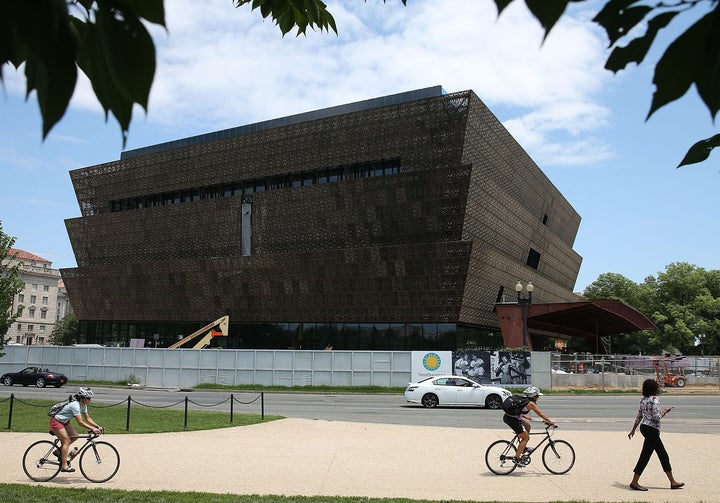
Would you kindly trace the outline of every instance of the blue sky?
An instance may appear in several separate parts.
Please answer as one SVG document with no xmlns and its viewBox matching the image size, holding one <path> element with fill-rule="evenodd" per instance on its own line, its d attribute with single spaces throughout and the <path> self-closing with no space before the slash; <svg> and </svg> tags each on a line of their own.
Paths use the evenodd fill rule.
<svg viewBox="0 0 720 503">
<path fill-rule="evenodd" d="M 574 248 L 584 258 L 575 289 L 581 291 L 601 274 L 614 271 L 638 282 L 665 269 L 671 262 L 687 262 L 708 269 L 719 269 L 717 192 L 720 180 L 718 152 L 705 163 L 674 169 L 691 143 L 716 133 L 710 116 L 693 89 L 684 98 L 660 110 L 645 123 L 653 91 L 652 70 L 660 52 L 651 53 L 644 64 L 613 75 L 602 68 L 608 54 L 606 34 L 589 21 L 603 2 L 582 3 L 559 23 L 542 45 L 543 32 L 521 1 L 515 2 L 498 20 L 492 0 L 409 0 L 407 8 L 396 0 L 341 0 L 325 2 L 337 21 L 339 35 L 311 32 L 305 37 L 286 36 L 247 6 L 236 10 L 228 0 L 166 0 L 167 32 L 153 27 L 158 63 L 148 114 L 136 108 L 126 150 L 340 104 L 437 85 L 450 92 L 472 89 L 493 111 L 583 218 Z M 122 148 L 120 129 L 112 117 L 107 123 L 87 81 L 80 81 L 66 116 L 43 142 L 36 96 L 24 101 L 24 75 L 5 65 L 3 98 L 0 102 L 0 218 L 5 232 L 17 238 L 15 246 L 50 260 L 56 268 L 76 265 L 63 220 L 80 216 L 68 171 L 118 159 Z"/>
</svg>

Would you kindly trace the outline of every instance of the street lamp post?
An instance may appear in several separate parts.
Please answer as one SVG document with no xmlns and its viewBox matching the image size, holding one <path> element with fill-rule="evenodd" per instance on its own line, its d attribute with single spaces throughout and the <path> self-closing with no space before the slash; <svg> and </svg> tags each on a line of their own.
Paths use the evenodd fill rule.
<svg viewBox="0 0 720 503">
<path fill-rule="evenodd" d="M 514 286 L 517 294 L 517 303 L 522 306 L 523 337 L 523 346 L 527 348 L 528 346 L 528 338 L 527 315 L 528 306 L 532 303 L 532 293 L 534 290 L 533 284 L 529 281 L 524 288 L 520 281 Z M 527 297 L 522 294 L 523 290 L 527 291 Z"/>
</svg>

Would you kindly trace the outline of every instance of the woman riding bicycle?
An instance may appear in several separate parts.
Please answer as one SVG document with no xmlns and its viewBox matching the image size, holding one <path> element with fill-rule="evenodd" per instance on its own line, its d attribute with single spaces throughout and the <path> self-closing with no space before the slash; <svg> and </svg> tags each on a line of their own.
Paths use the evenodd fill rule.
<svg viewBox="0 0 720 503">
<path fill-rule="evenodd" d="M 78 435 L 76 430 L 70 422 L 73 416 L 80 426 L 89 430 L 97 434 L 101 433 L 102 429 L 89 415 L 87 409 L 90 402 L 93 396 L 93 392 L 90 388 L 82 387 L 74 396 L 75 400 L 72 400 L 50 419 L 49 429 L 61 440 L 61 451 L 55 453 L 61 460 L 61 472 L 74 472 L 75 470 L 68 466 L 68 454 L 70 444 L 77 440 Z"/>
<path fill-rule="evenodd" d="M 519 459 L 522 455 L 529 440 L 531 427 L 530 421 L 527 416 L 530 412 L 534 412 L 552 427 L 557 427 L 554 422 L 545 415 L 536 404 L 539 396 L 543 395 L 537 387 L 531 386 L 524 390 L 524 396 L 528 399 L 522 408 L 520 414 L 516 415 L 504 414 L 503 420 L 516 434 L 520 440 L 514 461 L 519 464 Z M 528 454 L 533 451 L 528 448 Z"/>
</svg>

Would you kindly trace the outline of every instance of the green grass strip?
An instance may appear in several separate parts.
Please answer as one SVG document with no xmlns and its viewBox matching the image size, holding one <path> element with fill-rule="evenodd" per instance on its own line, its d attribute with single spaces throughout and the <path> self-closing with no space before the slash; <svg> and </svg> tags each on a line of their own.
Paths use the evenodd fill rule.
<svg viewBox="0 0 720 503">
<path fill-rule="evenodd" d="M 184 407 L 176 408 L 153 408 L 131 403 L 129 431 L 126 431 L 127 415 L 127 401 L 111 406 L 99 403 L 93 404 L 89 407 L 89 413 L 94 420 L 105 428 L 107 432 L 115 434 L 132 433 L 159 433 L 185 431 L 196 431 L 250 425 L 284 418 L 283 416 L 266 416 L 264 422 L 260 414 L 233 413 L 233 423 L 230 423 L 230 412 L 198 410 L 188 410 L 187 427 L 185 427 Z M 47 432 L 49 421 L 47 412 L 54 402 L 49 400 L 23 399 L 14 399 L 11 428 L 8 430 L 8 420 L 10 400 L 0 402 L 0 432 Z"/>
<path fill-rule="evenodd" d="M 444 503 L 453 502 L 480 503 L 467 500 L 414 500 L 402 498 L 376 498 L 354 497 L 307 496 L 251 495 L 217 494 L 196 492 L 146 491 L 128 491 L 97 488 L 90 489 L 64 488 L 48 482 L 47 485 L 29 486 L 18 484 L 0 484 L 0 501 L 7 503 L 56 503 L 60 501 L 71 501 L 75 503 L 136 503 L 152 501 L 154 503 L 290 503 Z M 563 502 L 558 501 L 549 503 L 582 503 L 572 500 Z M 482 503 L 499 503 L 494 500 L 482 500 Z"/>
</svg>

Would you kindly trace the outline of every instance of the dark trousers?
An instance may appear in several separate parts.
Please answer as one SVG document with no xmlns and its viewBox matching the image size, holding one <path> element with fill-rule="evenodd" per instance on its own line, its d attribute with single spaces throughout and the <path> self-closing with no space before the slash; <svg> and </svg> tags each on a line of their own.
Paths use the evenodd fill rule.
<svg viewBox="0 0 720 503">
<path fill-rule="evenodd" d="M 641 475 L 646 467 L 654 450 L 657 454 L 664 472 L 668 472 L 672 470 L 668 454 L 660 438 L 660 430 L 646 425 L 640 425 L 640 431 L 644 438 L 642 450 L 636 465 L 633 471 L 636 475 Z"/>
</svg>

